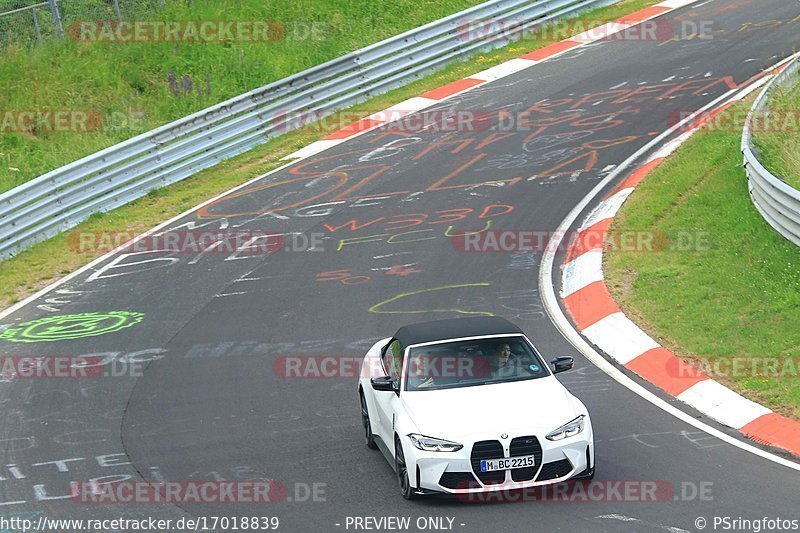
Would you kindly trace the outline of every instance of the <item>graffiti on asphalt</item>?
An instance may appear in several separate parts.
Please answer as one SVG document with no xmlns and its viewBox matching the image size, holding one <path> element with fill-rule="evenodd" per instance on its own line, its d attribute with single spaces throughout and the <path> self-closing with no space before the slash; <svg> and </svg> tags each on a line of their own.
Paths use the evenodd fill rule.
<svg viewBox="0 0 800 533">
<path fill-rule="evenodd" d="M 0 334 L 0 339 L 12 342 L 47 342 L 69 340 L 102 335 L 119 331 L 139 323 L 145 317 L 142 313 L 122 311 L 113 311 L 102 313 L 93 312 L 77 314 L 52 316 L 22 323 L 16 326 L 8 328 Z"/>
</svg>

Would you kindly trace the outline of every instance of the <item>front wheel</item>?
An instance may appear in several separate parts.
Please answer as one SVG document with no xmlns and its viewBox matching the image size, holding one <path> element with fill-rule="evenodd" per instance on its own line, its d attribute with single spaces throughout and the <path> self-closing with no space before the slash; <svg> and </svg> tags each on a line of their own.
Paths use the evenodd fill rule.
<svg viewBox="0 0 800 533">
<path fill-rule="evenodd" d="M 377 445 L 374 439 L 374 436 L 371 429 L 371 425 L 366 401 L 362 390 L 359 392 L 361 407 L 362 424 L 364 429 L 366 445 L 369 449 L 377 449 Z"/>
<path fill-rule="evenodd" d="M 395 438 L 395 456 L 396 470 L 400 491 L 403 498 L 410 500 L 415 499 L 417 495 L 411 486 L 408 474 L 408 470 L 403 451 L 399 438 Z"/>
</svg>

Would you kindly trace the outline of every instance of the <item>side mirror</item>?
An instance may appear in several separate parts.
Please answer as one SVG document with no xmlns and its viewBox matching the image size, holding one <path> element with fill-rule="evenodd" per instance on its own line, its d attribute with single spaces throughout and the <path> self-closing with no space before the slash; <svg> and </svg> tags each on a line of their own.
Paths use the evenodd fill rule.
<svg viewBox="0 0 800 533">
<path fill-rule="evenodd" d="M 371 379 L 371 385 L 374 390 L 379 391 L 392 392 L 399 393 L 399 383 L 393 378 L 389 376 L 385 376 L 383 377 L 376 377 Z"/>
<path fill-rule="evenodd" d="M 574 365 L 574 359 L 569 356 L 562 356 L 554 358 L 550 361 L 553 366 L 553 374 L 558 373 L 566 371 L 572 369 Z"/>
</svg>

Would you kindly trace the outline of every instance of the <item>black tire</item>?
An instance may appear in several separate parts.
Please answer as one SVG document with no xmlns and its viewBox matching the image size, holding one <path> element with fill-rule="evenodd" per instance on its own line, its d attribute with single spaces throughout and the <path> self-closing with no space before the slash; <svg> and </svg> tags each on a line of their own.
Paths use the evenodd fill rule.
<svg viewBox="0 0 800 533">
<path fill-rule="evenodd" d="M 401 444 L 398 438 L 395 438 L 395 460 L 396 470 L 400 492 L 404 499 L 411 500 L 416 499 L 418 495 L 411 486 Z"/>
<path fill-rule="evenodd" d="M 363 391 L 359 391 L 361 408 L 362 424 L 364 428 L 365 441 L 368 448 L 373 450 L 378 449 L 377 443 L 375 442 L 373 433 L 372 433 L 367 404 L 364 396 Z"/>
</svg>

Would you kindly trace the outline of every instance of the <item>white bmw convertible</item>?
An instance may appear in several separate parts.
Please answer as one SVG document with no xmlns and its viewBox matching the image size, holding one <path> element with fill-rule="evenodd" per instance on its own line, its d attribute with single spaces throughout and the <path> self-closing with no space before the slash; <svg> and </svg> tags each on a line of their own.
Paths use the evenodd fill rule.
<svg viewBox="0 0 800 533">
<path fill-rule="evenodd" d="M 400 328 L 393 337 L 381 340 L 368 351 L 362 364 L 359 386 L 362 419 L 367 447 L 379 448 L 394 467 L 402 495 L 408 499 L 424 494 L 445 493 L 454 494 L 517 489 L 560 482 L 573 478 L 591 479 L 594 474 L 594 447 L 591 421 L 586 407 L 555 378 L 554 374 L 573 368 L 572 357 L 556 357 L 547 365 L 533 345 L 516 325 L 500 317 L 470 317 L 420 323 Z"/>
</svg>

